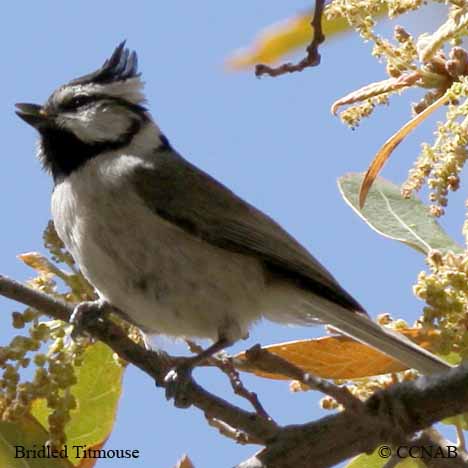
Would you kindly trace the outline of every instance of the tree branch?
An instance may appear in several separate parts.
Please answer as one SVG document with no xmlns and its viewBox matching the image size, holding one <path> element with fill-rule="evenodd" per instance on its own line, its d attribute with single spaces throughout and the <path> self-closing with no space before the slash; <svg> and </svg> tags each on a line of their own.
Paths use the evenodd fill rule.
<svg viewBox="0 0 468 468">
<path fill-rule="evenodd" d="M 364 452 L 370 453 L 380 445 L 386 443 L 395 446 L 407 445 L 415 433 L 447 417 L 468 411 L 468 365 L 452 369 L 441 375 L 422 377 L 412 382 L 403 382 L 378 392 L 368 399 L 358 411 L 345 411 L 310 423 L 284 427 L 275 440 L 253 457 L 240 464 L 237 468 L 272 468 L 309 467 L 312 460 L 314 468 L 322 468 L 329 467 Z M 465 454 L 458 450 L 455 467 L 468 467 L 468 462 Z M 413 444 L 427 443 L 427 439 L 422 440 Z"/>
<path fill-rule="evenodd" d="M 206 391 L 191 378 L 188 383 L 187 396 L 190 403 L 202 410 L 207 419 L 215 421 L 218 428 L 245 443 L 254 442 L 267 446 L 255 456 L 240 464 L 238 468 L 296 468 L 309 467 L 312 459 L 314 468 L 325 468 L 363 452 L 371 452 L 381 443 L 389 443 L 396 446 L 408 443 L 416 432 L 420 431 L 445 418 L 468 411 L 468 365 L 453 369 L 442 375 L 422 377 L 415 381 L 396 384 L 375 394 L 365 402 L 358 404 L 348 401 L 350 409 L 306 424 L 281 427 L 255 413 L 245 411 Z M 165 353 L 146 350 L 129 339 L 123 330 L 109 320 L 100 320 L 85 324 L 87 333 L 106 343 L 121 357 L 138 367 L 154 379 L 158 386 L 165 387 L 164 376 L 181 360 Z M 68 321 L 74 307 L 0 275 L 0 294 L 38 310 L 54 318 Z M 322 389 L 323 382 L 311 380 L 294 366 L 290 368 L 292 375 Z M 468 468 L 468 459 L 461 452 L 453 466 Z M 413 443 L 429 444 L 427 437 Z"/>
<path fill-rule="evenodd" d="M 225 356 L 220 358 L 212 356 L 207 362 L 221 370 L 228 378 L 232 388 L 235 394 L 247 400 L 252 406 L 260 417 L 266 418 L 274 422 L 273 418 L 266 411 L 260 401 L 256 393 L 248 390 L 245 386 L 240 378 L 239 371 L 235 368 L 231 358 Z M 199 353 L 203 351 L 203 348 L 197 344 L 189 340 L 185 340 L 188 345 L 192 353 Z"/>
<path fill-rule="evenodd" d="M 103 320 L 89 324 L 85 324 L 87 333 L 105 343 L 122 358 L 136 366 L 153 378 L 159 387 L 165 387 L 164 378 L 170 369 L 176 366 L 180 359 L 170 356 L 165 353 L 146 350 L 129 339 L 120 327 L 108 320 Z M 219 419 L 234 428 L 246 432 L 252 439 L 265 443 L 275 437 L 279 428 L 272 422 L 252 412 L 248 412 L 229 403 L 205 390 L 196 383 L 191 377 L 187 384 L 187 397 L 190 404 L 195 406 L 204 412 L 206 417 Z M 68 321 L 73 311 L 72 306 L 33 289 L 7 277 L 0 275 L 0 295 L 22 303 L 56 319 Z"/>
</svg>

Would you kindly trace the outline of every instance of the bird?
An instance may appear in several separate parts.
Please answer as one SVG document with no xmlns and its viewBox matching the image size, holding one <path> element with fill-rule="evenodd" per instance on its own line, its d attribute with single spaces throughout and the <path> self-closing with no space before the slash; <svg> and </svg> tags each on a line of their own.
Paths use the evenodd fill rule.
<svg viewBox="0 0 468 468">
<path fill-rule="evenodd" d="M 209 339 L 213 343 L 199 354 L 188 358 L 187 372 L 207 358 L 247 336 L 251 326 L 262 319 L 287 324 L 311 325 L 323 323 L 425 374 L 442 373 L 451 367 L 443 360 L 394 331 L 384 328 L 372 321 L 365 310 L 312 254 L 270 217 L 239 197 L 225 186 L 181 156 L 174 148 L 151 115 L 147 106 L 136 53 L 128 49 L 124 41 L 117 46 L 110 57 L 95 71 L 75 79 L 57 88 L 43 105 L 16 103 L 17 115 L 39 132 L 38 158 L 53 180 L 51 212 L 58 235 L 98 294 L 100 304 L 110 304 L 147 336 L 160 334 L 178 338 Z M 178 373 L 176 368 L 168 374 L 167 381 L 177 381 Z"/>
</svg>

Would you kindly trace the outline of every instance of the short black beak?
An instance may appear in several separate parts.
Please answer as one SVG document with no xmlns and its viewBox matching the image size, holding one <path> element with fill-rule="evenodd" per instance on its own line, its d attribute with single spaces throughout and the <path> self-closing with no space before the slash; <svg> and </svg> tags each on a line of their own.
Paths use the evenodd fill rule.
<svg viewBox="0 0 468 468">
<path fill-rule="evenodd" d="M 15 113 L 27 123 L 37 129 L 46 124 L 48 120 L 48 116 L 40 105 L 33 104 L 27 103 L 18 103 L 14 106 L 19 110 Z"/>
</svg>

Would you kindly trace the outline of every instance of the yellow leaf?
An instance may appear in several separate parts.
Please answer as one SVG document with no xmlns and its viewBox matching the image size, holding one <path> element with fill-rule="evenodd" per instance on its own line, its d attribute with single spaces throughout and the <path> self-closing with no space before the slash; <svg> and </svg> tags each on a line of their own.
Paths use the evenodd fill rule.
<svg viewBox="0 0 468 468">
<path fill-rule="evenodd" d="M 28 266 L 34 269 L 38 272 L 44 274 L 51 274 L 56 275 L 59 269 L 53 265 L 50 261 L 41 254 L 37 252 L 30 252 L 26 253 L 20 254 L 16 256 Z"/>
<path fill-rule="evenodd" d="M 90 458 L 82 458 L 80 462 L 74 467 L 76 468 L 94 468 L 98 462 L 99 458 L 94 458 L 88 457 Z M 86 446 L 86 450 L 99 450 L 103 449 L 104 446 L 107 441 L 107 439 L 102 442 L 98 444 L 91 446 Z"/>
<path fill-rule="evenodd" d="M 311 39 L 313 32 L 310 22 L 312 14 L 308 13 L 287 20 L 269 27 L 262 31 L 249 49 L 240 50 L 236 52 L 228 59 L 227 64 L 228 68 L 233 69 L 245 69 L 258 63 L 271 64 L 277 61 L 286 54 L 309 42 Z"/>
<path fill-rule="evenodd" d="M 345 336 L 328 336 L 315 339 L 294 341 L 272 345 L 263 348 L 318 377 L 334 379 L 357 379 L 377 375 L 402 371 L 409 367 L 376 350 Z M 280 380 L 289 380 L 290 378 L 278 373 L 258 369 L 251 363 L 246 360 L 245 353 L 241 352 L 234 357 L 237 367 L 242 370 L 253 373 L 261 377 Z M 400 332 L 423 347 L 428 348 L 432 339 L 437 332 L 418 329 L 407 329 Z"/>
<path fill-rule="evenodd" d="M 293 52 L 299 48 L 303 47 L 309 44 L 313 35 L 313 29 L 311 23 L 313 12 L 307 11 L 294 17 L 269 26 L 259 33 L 257 37 L 248 48 L 236 51 L 227 61 L 227 68 L 234 70 L 243 70 L 259 63 L 268 64 L 272 64 L 278 61 L 284 56 Z M 332 37 L 349 29 L 349 25 L 344 17 L 339 17 L 332 20 L 327 20 L 326 18 L 327 6 L 322 22 L 322 28 L 323 32 L 326 37 Z M 382 13 L 386 10 L 382 9 Z"/>
</svg>

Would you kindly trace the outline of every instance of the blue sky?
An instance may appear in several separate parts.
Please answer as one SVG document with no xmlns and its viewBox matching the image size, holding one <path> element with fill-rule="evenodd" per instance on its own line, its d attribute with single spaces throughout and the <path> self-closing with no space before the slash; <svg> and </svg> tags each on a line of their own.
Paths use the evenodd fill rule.
<svg viewBox="0 0 468 468">
<path fill-rule="evenodd" d="M 329 113 L 330 105 L 336 99 L 362 85 L 385 78 L 383 66 L 370 57 L 370 47 L 352 33 L 326 43 L 322 50 L 322 66 L 301 73 L 274 79 L 256 79 L 252 73 L 227 73 L 222 64 L 231 51 L 249 43 L 259 29 L 309 7 L 309 2 L 214 2 L 95 1 L 63 2 L 49 0 L 30 2 L 23 0 L 3 5 L 0 33 L 3 46 L 3 67 L 0 103 L 2 113 L 3 169 L 0 173 L 2 222 L 0 258 L 1 273 L 24 281 L 34 274 L 16 258 L 16 254 L 33 250 L 44 251 L 40 236 L 50 216 L 49 206 L 52 184 L 34 157 L 36 134 L 14 115 L 14 102 L 43 102 L 57 85 L 97 68 L 123 38 L 138 52 L 150 109 L 175 148 L 187 158 L 223 182 L 240 195 L 273 217 L 318 257 L 373 316 L 384 312 L 413 321 L 419 314 L 423 304 L 414 298 L 411 288 L 425 261 L 420 254 L 373 232 L 342 202 L 335 179 L 347 172 L 364 170 L 380 145 L 410 118 L 409 100 L 423 94 L 409 93 L 393 99 L 390 106 L 376 111 L 374 116 L 352 132 Z M 255 452 L 257 447 L 236 446 L 207 425 L 201 412 L 195 409 L 183 411 L 174 408 L 149 378 L 131 366 L 126 373 L 124 391 L 115 428 L 107 447 L 139 449 L 142 457 L 131 465 L 137 467 L 171 467 L 182 454 L 187 452 L 197 467 L 231 466 Z M 286 384 L 245 376 L 245 384 L 258 393 L 266 409 L 282 424 L 304 422 L 318 418 L 317 393 L 291 394 Z M 433 118 L 398 148 L 383 175 L 396 182 L 403 181 L 423 139 L 431 141 Z M 238 351 L 258 342 L 265 344 L 322 335 L 323 328 L 286 327 L 262 322 L 253 329 L 249 341 L 235 345 Z M 443 223 L 452 236 L 461 241 L 463 193 L 453 197 L 449 218 Z M 201 384 L 215 393 L 231 395 L 226 380 L 210 369 L 196 372 Z M 0 344 L 9 338 L 9 312 L 20 307 L 1 298 Z M 419 25 L 414 15 L 398 22 L 417 32 L 438 18 L 429 8 Z M 184 352 L 184 348 L 159 338 L 158 344 L 174 352 Z M 117 466 L 104 460 L 97 466 Z M 230 400 L 246 405 L 230 395 Z"/>
</svg>

